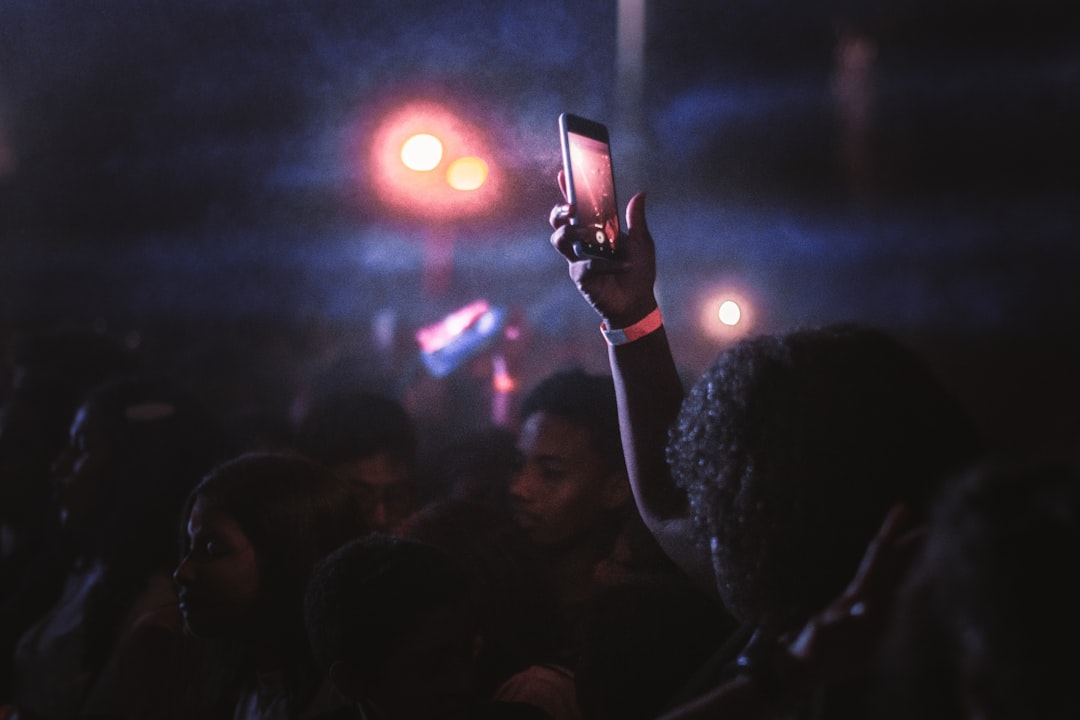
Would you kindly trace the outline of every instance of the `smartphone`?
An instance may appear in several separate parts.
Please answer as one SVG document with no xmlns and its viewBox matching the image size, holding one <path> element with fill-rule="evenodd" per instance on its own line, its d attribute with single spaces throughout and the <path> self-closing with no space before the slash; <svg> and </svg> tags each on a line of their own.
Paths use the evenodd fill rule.
<svg viewBox="0 0 1080 720">
<path fill-rule="evenodd" d="M 580 257 L 619 258 L 621 251 L 618 205 L 616 201 L 613 168 L 608 129 L 604 124 L 568 113 L 559 115 L 560 135 L 568 201 L 576 206 L 575 214 L 570 220 L 571 225 L 589 227 L 593 231 L 575 246 L 575 251 Z"/>
</svg>

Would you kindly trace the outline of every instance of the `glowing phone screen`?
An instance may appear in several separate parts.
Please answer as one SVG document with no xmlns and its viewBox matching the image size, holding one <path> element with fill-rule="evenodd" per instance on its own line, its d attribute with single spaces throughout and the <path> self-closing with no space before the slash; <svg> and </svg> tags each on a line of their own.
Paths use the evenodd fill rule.
<svg viewBox="0 0 1080 720">
<path fill-rule="evenodd" d="M 572 180 L 577 210 L 577 224 L 596 228 L 595 243 L 602 250 L 614 252 L 619 230 L 618 213 L 615 196 L 610 150 L 606 143 L 572 132 L 567 134 L 573 176 Z"/>
</svg>

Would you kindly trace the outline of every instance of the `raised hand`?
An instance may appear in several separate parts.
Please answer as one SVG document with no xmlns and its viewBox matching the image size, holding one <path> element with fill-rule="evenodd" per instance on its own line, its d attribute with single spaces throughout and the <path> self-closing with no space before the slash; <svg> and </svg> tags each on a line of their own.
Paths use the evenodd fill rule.
<svg viewBox="0 0 1080 720">
<path fill-rule="evenodd" d="M 619 238 L 625 250 L 620 260 L 611 260 L 580 257 L 574 248 L 590 230 L 568 224 L 575 208 L 567 203 L 556 205 L 550 213 L 549 220 L 554 230 L 551 236 L 552 246 L 567 259 L 571 277 L 579 291 L 609 327 L 618 328 L 629 326 L 645 317 L 657 307 L 653 289 L 656 278 L 655 248 L 645 218 L 645 193 L 638 193 L 629 201 L 626 212 L 627 232 Z M 564 174 L 561 170 L 557 179 L 565 199 L 566 191 Z"/>
</svg>

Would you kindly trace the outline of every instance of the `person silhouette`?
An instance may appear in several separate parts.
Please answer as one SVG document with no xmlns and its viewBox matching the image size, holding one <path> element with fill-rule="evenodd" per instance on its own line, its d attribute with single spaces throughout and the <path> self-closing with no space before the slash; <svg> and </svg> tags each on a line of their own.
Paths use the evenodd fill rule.
<svg viewBox="0 0 1080 720">
<path fill-rule="evenodd" d="M 15 650 L 15 705 L 27 716 L 64 718 L 76 716 L 122 638 L 143 614 L 177 604 L 169 573 L 175 561 L 174 525 L 185 497 L 203 472 L 221 456 L 221 439 L 205 409 L 171 378 L 155 375 L 117 377 L 92 389 L 80 406 L 71 425 L 68 445 L 55 462 L 56 505 L 61 530 L 75 548 L 62 595 L 39 621 L 24 632 Z"/>
<path fill-rule="evenodd" d="M 184 625 L 191 634 L 210 641 L 220 675 L 227 679 L 218 688 L 236 697 L 234 716 L 253 719 L 305 717 L 339 704 L 312 656 L 304 630 L 303 598 L 310 571 L 321 558 L 350 539 L 367 533 L 360 504 L 350 485 L 326 467 L 296 452 L 249 452 L 215 467 L 189 494 L 182 516 L 182 557 L 173 575 L 178 591 Z"/>
<path fill-rule="evenodd" d="M 742 627 L 715 659 L 717 673 L 675 695 L 672 718 L 728 711 L 738 718 L 750 707 L 797 703 L 799 713 L 826 712 L 864 717 L 867 678 L 851 667 L 852 676 L 802 685 L 788 698 L 774 671 L 777 656 L 810 665 L 821 656 L 793 654 L 787 643 L 846 590 L 878 532 L 890 529 L 891 510 L 905 505 L 917 523 L 940 483 L 975 457 L 982 449 L 968 413 L 912 352 L 878 329 L 844 324 L 747 338 L 722 351 L 685 398 L 654 291 L 656 277 L 655 246 L 645 218 L 645 195 L 637 194 L 629 201 L 623 259 L 578 258 L 574 248 L 582 230 L 569 224 L 572 206 L 557 204 L 550 213 L 552 246 L 567 260 L 571 278 L 586 301 L 598 312 L 616 387 L 624 453 L 633 495 L 644 522 L 667 554 L 701 586 L 715 591 Z"/>
</svg>

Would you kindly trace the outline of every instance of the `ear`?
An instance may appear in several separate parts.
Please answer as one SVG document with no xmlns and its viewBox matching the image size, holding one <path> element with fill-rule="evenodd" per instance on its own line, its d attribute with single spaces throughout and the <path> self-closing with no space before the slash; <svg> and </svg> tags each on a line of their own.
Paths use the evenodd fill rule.
<svg viewBox="0 0 1080 720">
<path fill-rule="evenodd" d="M 343 695 L 351 700 L 358 702 L 366 698 L 366 687 L 360 672 L 354 665 L 343 661 L 336 661 L 331 664 L 328 674 L 335 688 Z"/>
<path fill-rule="evenodd" d="M 631 489 L 627 473 L 623 470 L 609 472 L 605 478 L 602 499 L 603 507 L 608 510 L 616 510 L 621 508 L 629 502 L 631 497 Z"/>
</svg>

